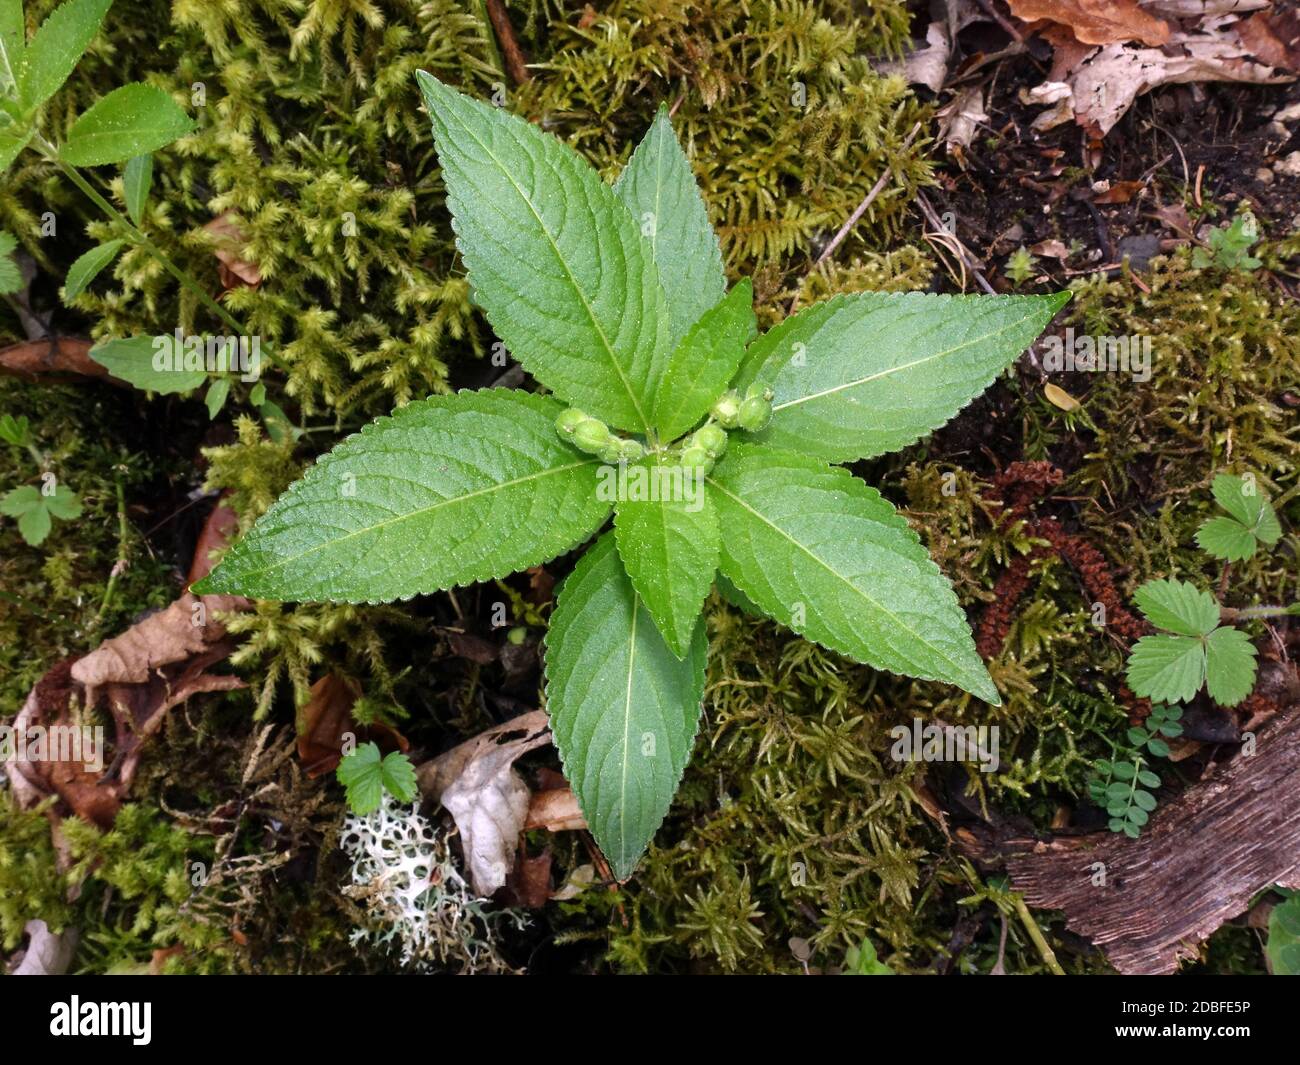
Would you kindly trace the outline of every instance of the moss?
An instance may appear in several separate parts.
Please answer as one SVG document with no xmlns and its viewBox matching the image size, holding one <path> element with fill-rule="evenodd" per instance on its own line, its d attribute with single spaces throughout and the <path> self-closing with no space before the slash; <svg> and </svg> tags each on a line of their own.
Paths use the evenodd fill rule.
<svg viewBox="0 0 1300 1065">
<path fill-rule="evenodd" d="M 27 921 L 40 918 L 54 931 L 62 931 L 69 922 L 71 909 L 66 900 L 67 883 L 57 866 L 57 858 L 51 839 L 49 822 L 41 812 L 22 811 L 8 794 L 0 795 L 0 942 L 6 951 L 12 951 L 21 940 Z"/>
</svg>

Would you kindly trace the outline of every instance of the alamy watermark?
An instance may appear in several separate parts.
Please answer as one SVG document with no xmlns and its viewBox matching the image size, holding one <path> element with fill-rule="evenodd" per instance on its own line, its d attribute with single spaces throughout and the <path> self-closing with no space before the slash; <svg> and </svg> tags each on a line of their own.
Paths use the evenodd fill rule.
<svg viewBox="0 0 1300 1065">
<path fill-rule="evenodd" d="M 897 725 L 890 729 L 890 735 L 895 741 L 890 750 L 891 757 L 896 761 L 965 762 L 977 763 L 983 773 L 996 772 L 999 767 L 999 726 L 955 726 L 934 722 L 927 724 L 920 718 L 915 718 L 910 725 Z"/>
<path fill-rule="evenodd" d="M 17 728 L 11 725 L 0 725 L 0 764 L 16 762 L 39 763 L 49 762 L 80 763 L 90 772 L 101 772 L 104 767 L 105 738 L 103 726 L 52 725 Z"/>
<path fill-rule="evenodd" d="M 1054 335 L 1044 337 L 1040 344 L 1043 368 L 1049 372 L 1124 372 L 1130 374 L 1134 382 L 1144 383 L 1151 378 L 1152 352 L 1152 338 L 1148 336 L 1112 336 L 1076 335 L 1073 327 L 1066 327 L 1064 338 Z"/>
<path fill-rule="evenodd" d="M 261 365 L 260 336 L 186 335 L 179 326 L 172 335 L 162 335 L 153 338 L 153 369 L 158 372 L 179 372 L 238 373 L 244 382 L 253 382 L 259 378 Z"/>
<path fill-rule="evenodd" d="M 704 469 L 698 466 L 618 463 L 602 465 L 598 469 L 597 498 L 603 502 L 659 502 L 682 503 L 685 510 L 692 513 L 700 510 L 704 502 Z"/>
</svg>

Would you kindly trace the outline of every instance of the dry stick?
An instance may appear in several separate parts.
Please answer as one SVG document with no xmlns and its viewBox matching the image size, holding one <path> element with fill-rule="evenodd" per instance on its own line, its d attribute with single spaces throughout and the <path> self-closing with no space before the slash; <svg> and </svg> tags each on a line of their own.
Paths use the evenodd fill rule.
<svg viewBox="0 0 1300 1065">
<path fill-rule="evenodd" d="M 866 196 L 814 262 L 814 267 L 818 266 L 831 255 L 878 196 L 894 173 L 893 166 L 887 166 Z M 919 120 L 912 128 L 899 149 L 900 154 L 909 147 L 921 128 Z"/>
<path fill-rule="evenodd" d="M 969 251 L 953 234 L 949 233 L 923 192 L 918 191 L 916 201 L 928 223 L 938 231 L 951 237 L 953 246 L 964 264 L 971 272 L 984 291 L 992 296 L 997 294 L 978 267 Z"/>
<path fill-rule="evenodd" d="M 502 0 L 485 0 L 487 12 L 504 58 L 505 70 L 517 84 L 524 84 L 532 78 L 527 68 L 526 60 L 519 44 Z"/>
</svg>

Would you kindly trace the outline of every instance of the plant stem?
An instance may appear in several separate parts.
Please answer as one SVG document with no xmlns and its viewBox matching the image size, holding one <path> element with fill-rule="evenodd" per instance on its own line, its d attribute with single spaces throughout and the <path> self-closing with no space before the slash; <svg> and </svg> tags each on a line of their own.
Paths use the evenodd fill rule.
<svg viewBox="0 0 1300 1065">
<path fill-rule="evenodd" d="M 101 606 L 95 618 L 94 627 L 97 631 L 100 627 L 110 606 L 117 581 L 120 574 L 126 567 L 127 561 L 126 557 L 129 546 L 129 533 L 122 481 L 120 475 L 116 480 L 116 489 L 119 526 L 119 542 L 117 559 L 110 573 Z"/>
<path fill-rule="evenodd" d="M 1289 607 L 1276 605 L 1262 605 L 1240 608 L 1221 607 L 1220 614 L 1222 622 L 1231 623 L 1236 621 L 1277 617 L 1289 615 L 1295 608 L 1296 603 Z"/>
<path fill-rule="evenodd" d="M 1012 898 L 1017 914 L 1047 967 L 1053 974 L 1062 976 L 1066 974 L 1056 957 L 1054 952 L 1042 934 L 1041 930 L 1032 916 L 1020 893 L 1013 893 Z"/>
</svg>

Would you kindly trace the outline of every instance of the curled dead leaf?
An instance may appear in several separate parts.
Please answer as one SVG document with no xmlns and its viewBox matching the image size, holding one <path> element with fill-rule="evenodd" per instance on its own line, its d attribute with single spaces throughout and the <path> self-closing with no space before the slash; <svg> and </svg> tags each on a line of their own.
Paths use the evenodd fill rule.
<svg viewBox="0 0 1300 1065">
<path fill-rule="evenodd" d="M 242 258 L 242 250 L 247 241 L 246 234 L 233 212 L 226 212 L 204 225 L 203 229 L 214 237 L 213 251 L 218 260 L 222 287 L 226 290 L 240 286 L 257 287 L 262 283 L 262 276 L 257 265 Z"/>
<path fill-rule="evenodd" d="M 1144 11 L 1135 0 L 1007 0 L 1013 16 L 1027 23 L 1045 21 L 1066 27 L 1080 43 L 1097 45 L 1136 40 L 1152 46 L 1161 46 L 1169 40 L 1170 30 L 1168 23 Z"/>
</svg>

